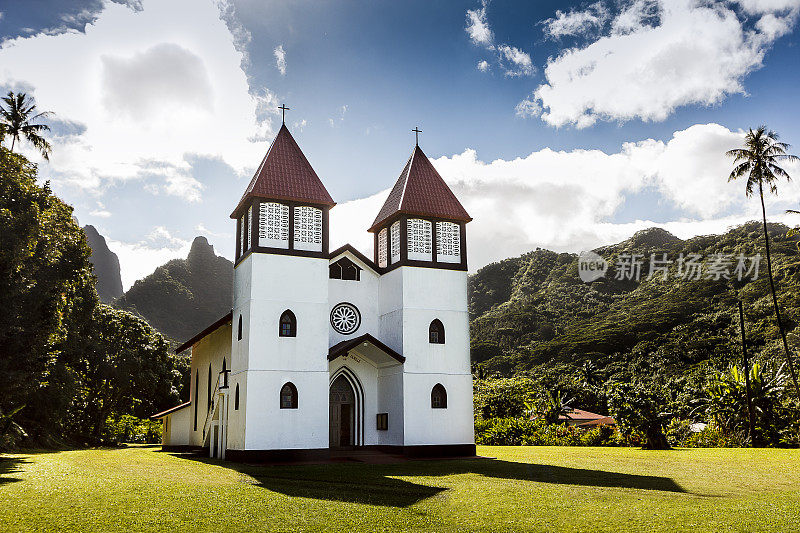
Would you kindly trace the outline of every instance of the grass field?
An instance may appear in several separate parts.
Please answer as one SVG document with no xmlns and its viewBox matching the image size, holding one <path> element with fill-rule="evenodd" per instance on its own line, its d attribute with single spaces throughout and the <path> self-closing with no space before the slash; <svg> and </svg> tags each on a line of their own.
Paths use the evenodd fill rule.
<svg viewBox="0 0 800 533">
<path fill-rule="evenodd" d="M 800 531 L 800 450 L 690 449 L 657 452 L 626 448 L 511 447 L 478 447 L 478 454 L 495 459 L 408 462 L 388 465 L 353 463 L 305 466 L 251 466 L 225 463 L 160 452 L 157 447 L 136 446 L 119 449 L 102 449 L 6 455 L 0 461 L 0 531 L 286 531 L 309 530 L 350 531 L 416 530 L 435 531 L 774 531 Z"/>
</svg>

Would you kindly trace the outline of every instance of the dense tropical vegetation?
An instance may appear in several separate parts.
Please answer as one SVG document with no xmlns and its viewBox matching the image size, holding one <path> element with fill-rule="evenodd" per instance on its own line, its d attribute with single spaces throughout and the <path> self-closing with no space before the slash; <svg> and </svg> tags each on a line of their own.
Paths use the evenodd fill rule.
<svg viewBox="0 0 800 533">
<path fill-rule="evenodd" d="M 540 250 L 487 266 L 470 279 L 470 302 L 473 364 L 476 377 L 476 428 L 490 419 L 526 417 L 526 407 L 546 392 L 573 399 L 571 406 L 617 417 L 623 441 L 664 448 L 660 433 L 689 421 L 712 422 L 708 432 L 723 430 L 725 445 L 756 443 L 780 445 L 797 445 L 797 399 L 786 364 L 766 276 L 721 279 L 686 279 L 677 275 L 678 264 L 672 264 L 666 280 L 661 274 L 648 279 L 646 267 L 640 279 L 617 279 L 611 269 L 605 277 L 587 284 L 578 277 L 578 256 Z M 659 228 L 641 231 L 625 242 L 596 250 L 613 266 L 621 255 L 636 253 L 677 258 L 696 253 L 707 259 L 715 254 L 751 257 L 758 253 L 762 224 L 753 222 L 729 230 L 723 235 L 698 237 L 684 241 Z M 797 327 L 800 316 L 800 274 L 796 236 L 788 236 L 788 227 L 769 223 L 777 299 L 781 307 L 789 344 L 797 352 Z M 744 301 L 747 347 L 753 363 L 750 372 L 756 409 L 756 435 L 749 437 L 743 369 L 730 370 L 742 364 L 737 300 Z M 712 392 L 725 397 L 711 402 Z"/>
<path fill-rule="evenodd" d="M 767 222 L 764 206 L 764 187 L 777 194 L 777 182 L 790 176 L 779 164 L 799 160 L 764 126 L 745 134 L 744 147 L 727 152 L 736 162 L 728 181 L 744 178 L 747 197 L 758 191 L 763 221 L 744 224 L 718 236 L 702 236 L 684 241 L 658 228 L 640 231 L 627 241 L 595 251 L 617 270 L 586 284 L 579 278 L 579 256 L 540 250 L 487 266 L 470 279 L 470 303 L 473 365 L 479 380 L 476 386 L 476 416 L 479 441 L 487 420 L 531 419 L 520 407 L 542 395 L 575 397 L 577 406 L 617 417 L 619 441 L 640 442 L 647 448 L 665 448 L 674 443 L 739 444 L 800 445 L 800 393 L 794 368 L 797 356 L 800 315 L 800 241 L 796 230 Z M 687 429 L 693 420 L 710 423 L 703 436 L 691 436 Z M 499 387 L 514 388 L 501 403 L 491 394 Z M 551 423 L 555 420 L 541 410 L 534 418 Z M 760 268 L 760 253 L 764 252 L 767 268 Z M 503 376 L 516 376 L 516 382 L 503 381 Z M 640 258 L 637 272 L 634 258 Z"/>
<path fill-rule="evenodd" d="M 37 167 L 22 156 L 0 146 L 0 264 L 0 373 L 3 377 L 3 393 L 0 397 L 0 446 L 100 443 L 116 440 L 118 421 L 124 416 L 144 417 L 177 401 L 184 362 L 171 354 L 164 338 L 143 320 L 131 314 L 99 303 L 84 233 L 73 219 L 71 208 L 51 193 L 48 183 L 37 185 Z"/>
</svg>

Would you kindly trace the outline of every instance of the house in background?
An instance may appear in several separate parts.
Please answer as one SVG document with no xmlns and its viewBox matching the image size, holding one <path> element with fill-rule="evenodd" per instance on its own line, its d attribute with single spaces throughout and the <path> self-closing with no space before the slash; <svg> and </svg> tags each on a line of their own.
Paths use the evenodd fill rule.
<svg viewBox="0 0 800 533">
<path fill-rule="evenodd" d="M 349 244 L 329 252 L 329 211 L 335 203 L 284 124 L 231 216 L 237 222 L 233 310 L 178 348 L 177 353 L 191 348 L 191 386 L 189 402 L 154 416 L 164 421 L 164 449 L 208 447 L 210 455 L 236 460 L 278 460 L 327 457 L 330 450 L 369 447 L 415 456 L 475 455 L 467 296 L 466 224 L 472 220 L 417 144 L 369 231 L 374 234 L 374 258 L 367 258 Z"/>
<path fill-rule="evenodd" d="M 584 429 L 590 429 L 597 426 L 604 425 L 617 425 L 614 418 L 606 415 L 602 415 L 579 409 L 572 409 L 564 415 L 559 415 L 559 421 L 567 425 L 574 426 Z"/>
</svg>

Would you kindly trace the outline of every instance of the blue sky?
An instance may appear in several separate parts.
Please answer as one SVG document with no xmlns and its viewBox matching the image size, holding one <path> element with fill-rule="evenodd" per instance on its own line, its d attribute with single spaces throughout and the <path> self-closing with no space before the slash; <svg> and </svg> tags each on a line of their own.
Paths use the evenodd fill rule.
<svg viewBox="0 0 800 533">
<path fill-rule="evenodd" d="M 711 3 L 686 0 L 613 0 L 597 2 L 426 1 L 386 2 L 144 0 L 125 2 L 40 0 L 23 2 L 0 2 L 0 87 L 32 92 L 42 109 L 55 110 L 53 158 L 41 168 L 59 194 L 74 206 L 80 222 L 96 225 L 121 257 L 125 286 L 169 258 L 184 255 L 194 235 L 205 234 L 221 254 L 232 256 L 234 227 L 228 217 L 279 125 L 278 103 L 288 104 L 287 124 L 338 204 L 332 215 L 332 244 L 348 241 L 368 252 L 371 244 L 365 231 L 413 147 L 413 126 L 422 128 L 421 145 L 476 220 L 469 227 L 471 269 L 539 246 L 574 252 L 624 238 L 638 229 L 658 224 L 681 236 L 716 232 L 756 216 L 755 204 L 742 198 L 742 187 L 724 182 L 729 164 L 721 153 L 738 143 L 742 129 L 766 122 L 789 142 L 800 143 L 796 90 L 800 76 L 798 15 L 800 0 L 742 0 Z M 800 204 L 800 189 L 790 184 L 768 208 L 777 221 L 786 207 Z"/>
</svg>

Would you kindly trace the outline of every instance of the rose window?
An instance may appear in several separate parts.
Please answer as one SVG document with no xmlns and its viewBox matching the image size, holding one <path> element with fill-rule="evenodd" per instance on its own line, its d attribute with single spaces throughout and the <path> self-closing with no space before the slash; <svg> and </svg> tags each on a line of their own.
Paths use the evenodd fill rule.
<svg viewBox="0 0 800 533">
<path fill-rule="evenodd" d="M 359 310 L 353 305 L 349 303 L 338 303 L 332 310 L 330 316 L 330 322 L 335 331 L 341 334 L 346 335 L 353 333 L 360 327 L 361 318 Z"/>
</svg>

